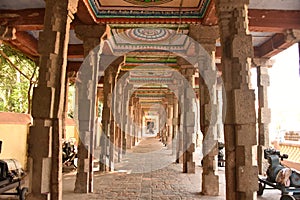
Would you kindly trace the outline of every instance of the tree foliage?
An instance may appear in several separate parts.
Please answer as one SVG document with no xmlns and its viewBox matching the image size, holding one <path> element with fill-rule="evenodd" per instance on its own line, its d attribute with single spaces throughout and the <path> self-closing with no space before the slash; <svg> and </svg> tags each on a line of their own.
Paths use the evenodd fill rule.
<svg viewBox="0 0 300 200">
<path fill-rule="evenodd" d="M 30 59 L 20 52 L 19 52 L 4 44 L 1 44 L 0 47 L 0 105 L 0 111 L 13 112 L 25 113 L 29 113 L 30 109 L 31 100 L 32 92 L 32 88 L 36 82 L 37 78 L 37 67 L 34 61 Z"/>
</svg>

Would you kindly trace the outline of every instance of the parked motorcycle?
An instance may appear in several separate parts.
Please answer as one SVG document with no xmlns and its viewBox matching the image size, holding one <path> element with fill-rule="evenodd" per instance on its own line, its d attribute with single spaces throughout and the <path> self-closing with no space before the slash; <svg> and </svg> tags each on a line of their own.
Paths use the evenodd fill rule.
<svg viewBox="0 0 300 200">
<path fill-rule="evenodd" d="M 268 177 L 259 177 L 258 182 L 259 186 L 259 190 L 256 192 L 259 196 L 263 194 L 264 189 L 276 189 L 281 190 L 281 196 L 280 200 L 293 200 L 300 199 L 300 175 L 297 171 L 293 170 L 288 167 L 284 166 L 281 162 L 283 159 L 287 159 L 289 155 L 285 154 L 281 155 L 279 151 L 272 148 L 264 149 L 264 158 L 268 160 L 269 166 L 266 173 Z M 267 188 L 268 185 L 271 188 Z"/>
<path fill-rule="evenodd" d="M 62 149 L 63 151 L 62 156 L 63 164 L 66 166 L 74 166 L 72 167 L 77 168 L 77 150 L 73 142 L 69 141 L 65 141 L 64 140 Z"/>
</svg>

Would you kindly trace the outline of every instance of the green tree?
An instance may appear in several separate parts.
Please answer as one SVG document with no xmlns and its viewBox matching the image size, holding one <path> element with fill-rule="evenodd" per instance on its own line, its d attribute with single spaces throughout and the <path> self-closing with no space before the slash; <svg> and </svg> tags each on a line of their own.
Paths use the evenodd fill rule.
<svg viewBox="0 0 300 200">
<path fill-rule="evenodd" d="M 37 67 L 34 61 L 27 57 L 23 54 L 13 49 L 9 46 L 4 44 L 0 44 L 0 111 L 13 112 L 26 113 L 30 113 L 31 107 L 32 88 L 36 84 L 37 76 Z"/>
</svg>

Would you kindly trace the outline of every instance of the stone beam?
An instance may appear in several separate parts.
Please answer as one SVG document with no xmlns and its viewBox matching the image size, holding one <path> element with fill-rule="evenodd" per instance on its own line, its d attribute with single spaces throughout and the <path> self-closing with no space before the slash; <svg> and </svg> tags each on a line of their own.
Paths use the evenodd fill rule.
<svg viewBox="0 0 300 200">
<path fill-rule="evenodd" d="M 253 9 L 249 9 L 248 13 L 249 19 L 249 27 L 250 31 L 265 32 L 283 32 L 288 29 L 300 29 L 300 11 L 298 10 L 271 10 Z"/>
<path fill-rule="evenodd" d="M 288 30 L 283 33 L 278 33 L 273 36 L 267 41 L 261 45 L 257 47 L 254 47 L 255 54 L 253 55 L 256 57 L 261 58 L 269 58 L 275 55 L 291 46 L 295 43 L 299 41 L 300 37 L 299 36 L 300 31 L 298 30 Z"/>
<path fill-rule="evenodd" d="M 34 58 L 39 57 L 38 49 L 38 40 L 33 36 L 27 32 L 25 31 L 16 31 L 16 29 L 10 29 L 15 32 L 13 33 L 12 31 L 10 35 L 14 37 L 9 37 L 7 38 L 12 38 L 7 41 L 9 43 L 21 51 L 29 56 Z M 84 51 L 83 44 L 69 44 L 68 47 L 68 58 L 84 58 Z M 9 30 L 5 31 L 6 32 Z"/>
<path fill-rule="evenodd" d="M 10 44 L 25 54 L 32 58 L 36 58 L 40 56 L 40 55 L 38 52 L 38 40 L 36 39 L 31 35 L 27 32 L 23 31 L 17 31 L 15 35 L 16 37 L 15 39 L 7 41 L 10 43 Z"/>
<path fill-rule="evenodd" d="M 219 59 L 222 57 L 222 48 L 221 46 L 217 46 L 216 48 L 215 57 Z M 256 46 L 258 47 L 253 47 L 254 51 L 254 56 L 259 57 L 264 55 L 260 53 L 260 47 Z M 269 51 L 278 50 L 276 49 L 269 49 Z M 265 54 L 267 54 L 270 52 L 266 51 Z M 217 68 L 220 69 L 221 72 L 221 67 L 219 67 Z M 220 65 L 220 63 L 217 63 L 217 65 Z M 284 50 L 283 48 L 282 50 Z"/>
<path fill-rule="evenodd" d="M 35 9 L 31 9 L 11 10 L 0 10 L 0 19 L 1 21 L 6 23 L 7 24 L 11 27 L 15 27 L 18 31 L 37 30 L 42 30 L 44 26 L 44 22 L 45 10 L 44 8 L 33 8 Z"/>
</svg>

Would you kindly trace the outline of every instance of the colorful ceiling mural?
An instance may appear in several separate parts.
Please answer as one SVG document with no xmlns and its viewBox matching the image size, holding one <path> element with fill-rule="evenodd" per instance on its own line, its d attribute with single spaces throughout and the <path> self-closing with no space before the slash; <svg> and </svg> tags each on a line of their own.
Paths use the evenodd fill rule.
<svg viewBox="0 0 300 200">
<path fill-rule="evenodd" d="M 148 42 L 156 42 L 160 41 L 165 40 L 170 37 L 172 33 L 166 29 L 150 28 L 135 28 L 137 29 L 132 29 L 128 30 L 127 35 L 128 35 L 134 39 L 136 40 Z"/>
<path fill-rule="evenodd" d="M 186 51 L 189 44 L 189 41 L 187 36 L 183 34 L 178 33 L 175 31 L 170 29 L 156 28 L 137 28 L 135 29 L 111 29 L 110 36 L 108 39 L 109 44 L 111 48 L 115 53 L 119 52 L 120 53 L 124 52 L 137 51 L 153 51 L 152 54 L 156 51 L 164 51 L 181 53 Z"/>
<path fill-rule="evenodd" d="M 184 3 L 182 5 L 180 0 L 84 0 L 86 5 L 89 7 L 89 11 L 93 18 L 97 23 L 101 23 L 101 20 L 105 18 L 112 19 L 126 19 L 128 22 L 131 19 L 150 19 L 148 18 L 161 20 L 162 19 L 177 19 L 177 20 L 181 18 L 196 19 L 198 20 L 203 18 L 211 0 L 191 0 L 183 1 Z"/>
</svg>

